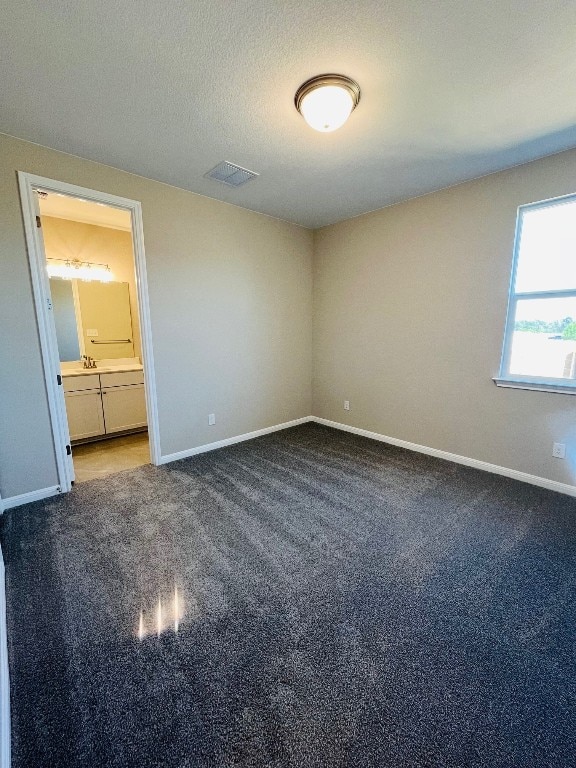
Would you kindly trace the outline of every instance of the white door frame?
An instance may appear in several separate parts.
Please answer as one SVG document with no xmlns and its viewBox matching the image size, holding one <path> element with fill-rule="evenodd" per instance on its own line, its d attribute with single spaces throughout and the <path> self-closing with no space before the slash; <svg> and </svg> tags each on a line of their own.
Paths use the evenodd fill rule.
<svg viewBox="0 0 576 768">
<path fill-rule="evenodd" d="M 132 238 L 139 310 L 149 438 L 152 464 L 158 465 L 161 456 L 152 340 L 141 206 L 140 202 L 98 191 L 19 171 L 18 178 L 36 314 L 54 443 L 61 492 L 70 491 L 73 478 L 73 465 L 66 449 L 70 443 L 63 387 L 59 382 L 60 366 L 55 325 L 52 309 L 43 240 L 36 218 L 39 214 L 36 190 L 41 189 L 97 202 L 129 211 L 131 215 Z"/>
</svg>

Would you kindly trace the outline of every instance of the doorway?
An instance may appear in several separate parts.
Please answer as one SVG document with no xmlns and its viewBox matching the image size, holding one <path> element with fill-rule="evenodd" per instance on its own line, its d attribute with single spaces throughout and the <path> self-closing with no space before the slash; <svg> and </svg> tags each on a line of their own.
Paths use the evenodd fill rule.
<svg viewBox="0 0 576 768">
<path fill-rule="evenodd" d="M 138 202 L 20 172 L 19 179 L 35 301 L 61 492 L 69 490 L 73 483 L 102 477 L 147 463 L 157 464 L 160 455 L 141 212 Z"/>
</svg>

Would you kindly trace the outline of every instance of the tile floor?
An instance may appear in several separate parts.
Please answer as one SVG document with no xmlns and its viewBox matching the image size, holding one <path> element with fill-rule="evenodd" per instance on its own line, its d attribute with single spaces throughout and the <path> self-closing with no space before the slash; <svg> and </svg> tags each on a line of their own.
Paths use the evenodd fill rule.
<svg viewBox="0 0 576 768">
<path fill-rule="evenodd" d="M 75 482 L 80 483 L 93 479 L 105 477 L 121 471 L 133 468 L 150 463 L 149 441 L 147 432 L 143 432 L 75 446 L 73 448 L 73 459 L 75 474 Z"/>
</svg>

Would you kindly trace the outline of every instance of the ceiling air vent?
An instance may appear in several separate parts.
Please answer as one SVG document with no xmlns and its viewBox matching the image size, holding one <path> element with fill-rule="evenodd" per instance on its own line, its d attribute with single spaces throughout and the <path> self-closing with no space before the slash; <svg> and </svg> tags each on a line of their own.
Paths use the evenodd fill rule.
<svg viewBox="0 0 576 768">
<path fill-rule="evenodd" d="M 219 181 L 233 187 L 238 187 L 258 176 L 258 174 L 229 162 L 223 161 L 216 166 L 211 170 L 205 174 L 205 177 Z"/>
</svg>

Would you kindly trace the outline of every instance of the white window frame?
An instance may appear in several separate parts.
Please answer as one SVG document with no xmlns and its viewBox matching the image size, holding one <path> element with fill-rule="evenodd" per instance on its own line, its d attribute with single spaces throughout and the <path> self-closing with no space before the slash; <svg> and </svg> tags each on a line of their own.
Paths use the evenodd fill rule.
<svg viewBox="0 0 576 768">
<path fill-rule="evenodd" d="M 510 281 L 506 323 L 499 376 L 494 378 L 495 383 L 502 387 L 525 389 L 576 395 L 576 379 L 538 377 L 526 375 L 512 375 L 509 371 L 512 348 L 516 309 L 517 302 L 522 299 L 576 298 L 576 289 L 544 291 L 516 292 L 515 287 L 524 212 L 533 210 L 576 201 L 576 193 L 533 203 L 518 206 L 515 234 L 512 269 Z"/>
</svg>

